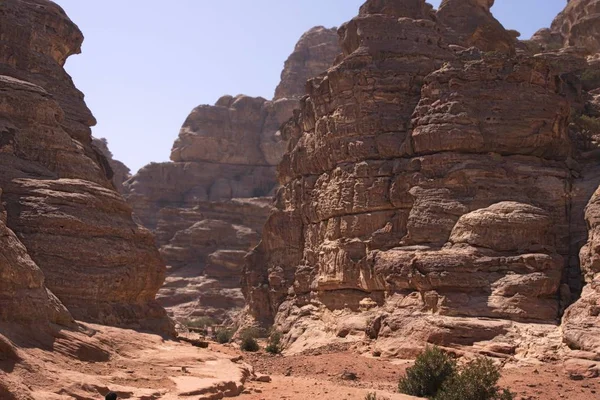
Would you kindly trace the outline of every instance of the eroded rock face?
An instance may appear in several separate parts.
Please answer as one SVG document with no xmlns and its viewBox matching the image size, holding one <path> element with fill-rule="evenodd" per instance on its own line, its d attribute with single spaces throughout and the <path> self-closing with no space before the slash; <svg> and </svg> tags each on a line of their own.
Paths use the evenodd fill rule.
<svg viewBox="0 0 600 400">
<path fill-rule="evenodd" d="M 163 309 L 155 303 L 154 298 L 164 279 L 164 267 L 150 232 L 132 222 L 131 209 L 113 189 L 109 180 L 110 168 L 105 157 L 92 146 L 90 127 L 95 122 L 82 97 L 63 68 L 66 58 L 79 51 L 83 36 L 58 5 L 46 0 L 25 1 L 9 0 L 3 3 L 0 12 L 0 146 L 0 185 L 5 212 L 6 238 L 12 245 L 4 249 L 6 260 L 15 260 L 15 254 L 22 254 L 14 266 L 28 277 L 18 300 L 24 304 L 40 302 L 36 315 L 50 308 L 51 320 L 68 320 L 64 305 L 75 318 L 105 323 L 170 331 L 170 324 Z M 12 293 L 18 285 L 7 278 L 3 282 Z M 44 287 L 44 276 L 46 287 L 62 302 L 63 306 Z"/>
<path fill-rule="evenodd" d="M 436 15 L 421 1 L 388 1 L 367 1 L 357 17 L 339 29 L 344 56 L 326 75 L 309 81 L 309 97 L 302 100 L 300 113 L 285 125 L 283 133 L 292 140 L 279 168 L 280 187 L 276 200 L 277 209 L 268 219 L 260 245 L 251 253 L 244 271 L 244 289 L 250 322 L 273 325 L 284 332 L 290 349 L 302 349 L 318 336 L 345 337 L 353 332 L 375 339 L 383 353 L 411 356 L 424 342 L 490 349 L 491 343 L 502 343 L 516 351 L 526 332 L 539 337 L 561 337 L 550 328 L 558 324 L 563 310 L 577 297 L 582 285 L 577 255 L 587 236 L 582 210 L 600 181 L 593 159 L 569 129 L 573 101 L 585 109 L 586 95 L 576 83 L 587 61 L 579 55 L 564 53 L 536 56 L 514 55 L 514 35 L 504 30 L 489 12 L 494 1 L 444 1 Z"/>
<path fill-rule="evenodd" d="M 564 317 L 563 329 L 566 342 L 572 348 L 600 354 L 600 262 L 599 234 L 600 188 L 594 194 L 586 209 L 586 219 L 590 227 L 588 243 L 581 250 L 581 267 L 587 284 L 583 292 L 580 300 L 568 309 Z"/>
<path fill-rule="evenodd" d="M 160 301 L 181 319 L 207 315 L 220 322 L 232 322 L 237 312 L 243 308 L 244 302 L 240 287 L 241 270 L 245 253 L 258 244 L 263 225 L 271 209 L 272 195 L 277 185 L 276 168 L 286 150 L 287 142 L 279 130 L 280 126 L 291 117 L 305 91 L 306 80 L 325 71 L 340 51 L 335 30 L 317 27 L 304 34 L 284 67 L 281 82 L 272 101 L 243 95 L 221 97 L 214 106 L 202 105 L 193 110 L 182 126 L 179 137 L 174 143 L 169 163 L 151 164 L 141 169 L 126 185 L 126 198 L 143 224 L 155 232 L 162 256 L 170 267 L 167 283 L 160 293 Z"/>
<path fill-rule="evenodd" d="M 468 47 L 474 46 L 485 52 L 492 51 L 496 51 L 508 54 L 513 54 L 515 50 L 516 39 L 519 35 L 505 29 L 493 16 L 490 10 L 494 3 L 494 0 L 443 0 L 437 13 L 437 17 L 441 23 L 445 25 L 449 30 L 447 36 L 450 41 L 463 46 Z"/>
<path fill-rule="evenodd" d="M 6 211 L 0 205 L 0 234 L 2 250 L 0 260 L 0 274 L 2 281 L 0 288 L 0 322 L 13 322 L 27 324 L 36 324 L 43 325 L 50 322 L 65 326 L 73 326 L 73 320 L 70 314 L 64 306 L 46 287 L 44 283 L 44 275 L 40 269 L 30 257 L 25 247 L 19 240 L 12 230 L 6 226 Z"/>
<path fill-rule="evenodd" d="M 575 46 L 584 48 L 592 54 L 600 52 L 600 1 L 596 0 L 570 0 L 565 8 L 554 20 L 550 28 L 544 28 L 537 32 L 532 38 L 533 41 L 548 49 L 555 49 L 559 47 Z"/>
<path fill-rule="evenodd" d="M 109 149 L 107 140 L 104 138 L 93 138 L 92 144 L 96 147 L 107 160 L 109 165 L 112 172 L 112 178 L 111 180 L 115 188 L 119 193 L 123 193 L 124 190 L 123 187 L 124 182 L 131 178 L 131 171 L 125 164 L 118 160 L 115 160 L 112 153 Z"/>
<path fill-rule="evenodd" d="M 293 52 L 287 60 L 281 75 L 281 80 L 275 91 L 275 100 L 285 98 L 299 98 L 305 94 L 305 85 L 307 80 L 322 73 L 328 69 L 331 65 L 335 56 L 340 52 L 337 35 L 335 27 L 330 29 L 320 26 L 313 28 L 305 33 L 300 39 Z"/>
</svg>

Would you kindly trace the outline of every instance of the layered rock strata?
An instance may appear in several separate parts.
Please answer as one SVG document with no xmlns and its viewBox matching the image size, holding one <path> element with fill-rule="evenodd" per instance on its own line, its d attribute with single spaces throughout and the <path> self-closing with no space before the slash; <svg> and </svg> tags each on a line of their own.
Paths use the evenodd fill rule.
<svg viewBox="0 0 600 400">
<path fill-rule="evenodd" d="M 574 91 L 583 91 L 579 102 L 572 102 L 572 109 L 570 130 L 571 138 L 576 147 L 574 157 L 580 165 L 581 174 L 574 180 L 571 193 L 572 212 L 571 219 L 577 222 L 577 229 L 571 231 L 571 254 L 580 249 L 579 257 L 571 261 L 571 266 L 576 264 L 584 285 L 581 296 L 573 296 L 573 300 L 577 300 L 571 307 L 567 309 L 562 320 L 562 329 L 564 341 L 571 349 L 580 350 L 579 357 L 596 359 L 600 353 L 600 321 L 598 310 L 600 303 L 600 294 L 597 262 L 598 254 L 598 177 L 600 173 L 598 166 L 598 159 L 600 144 L 600 115 L 598 105 L 598 95 L 600 91 L 600 26 L 600 2 L 596 0 L 570 0 L 566 7 L 556 18 L 549 29 L 542 29 L 533 36 L 532 42 L 545 49 L 565 48 L 554 52 L 554 59 L 568 60 L 560 66 L 567 73 L 563 75 L 571 88 L 569 97 L 572 101 Z M 584 219 L 588 225 L 582 225 L 578 222 Z M 577 79 L 572 77 L 574 71 Z"/>
<path fill-rule="evenodd" d="M 113 188 L 109 180 L 112 174 L 108 161 L 92 144 L 90 126 L 96 122 L 83 101 L 83 95 L 75 87 L 63 67 L 67 57 L 80 51 L 83 36 L 58 5 L 46 0 L 6 0 L 0 10 L 0 183 L 4 210 L 2 224 L 8 244 L 2 251 L 5 262 L 1 291 L 24 307 L 28 305 L 32 316 L 46 311 L 52 321 L 70 321 L 65 305 L 73 317 L 108 324 L 123 325 L 170 331 L 170 324 L 163 309 L 155 303 L 154 298 L 164 279 L 164 265 L 155 246 L 151 233 L 133 222 L 131 209 Z M 20 318 L 27 318 L 27 312 L 16 307 Z"/>
<path fill-rule="evenodd" d="M 344 55 L 324 76 L 308 81 L 309 97 L 302 100 L 300 112 L 282 130 L 292 142 L 279 167 L 280 188 L 276 200 L 277 209 L 268 219 L 260 245 L 251 253 L 244 271 L 244 288 L 250 320 L 263 325 L 274 325 L 286 334 L 287 344 L 297 348 L 330 334 L 345 337 L 353 332 L 377 339 L 381 350 L 398 355 L 412 355 L 425 342 L 448 346 L 475 345 L 515 353 L 526 332 L 551 337 L 564 309 L 577 297 L 582 286 L 577 253 L 585 241 L 584 207 L 600 180 L 597 170 L 584 163 L 585 153 L 570 127 L 572 102 L 585 103 L 587 94 L 577 85 L 586 61 L 580 56 L 569 62 L 565 53 L 514 56 L 514 34 L 504 30 L 488 11 L 494 1 L 444 1 L 436 14 L 421 0 L 369 0 L 361 7 L 359 15 L 338 30 Z"/>
<path fill-rule="evenodd" d="M 160 293 L 160 301 L 180 319 L 208 316 L 219 322 L 232 322 L 236 314 L 245 305 L 240 286 L 241 271 L 245 254 L 258 243 L 262 229 L 271 208 L 271 197 L 277 185 L 276 168 L 288 144 L 279 131 L 280 126 L 291 117 L 303 94 L 306 80 L 326 70 L 340 51 L 335 30 L 316 26 L 301 37 L 293 53 L 286 62 L 281 81 L 272 101 L 246 96 L 222 96 L 214 106 L 203 105 L 194 109 L 185 122 L 171 152 L 171 162 L 151 164 L 143 168 L 126 185 L 126 198 L 143 224 L 155 232 L 162 256 L 170 267 L 166 284 Z"/>
</svg>

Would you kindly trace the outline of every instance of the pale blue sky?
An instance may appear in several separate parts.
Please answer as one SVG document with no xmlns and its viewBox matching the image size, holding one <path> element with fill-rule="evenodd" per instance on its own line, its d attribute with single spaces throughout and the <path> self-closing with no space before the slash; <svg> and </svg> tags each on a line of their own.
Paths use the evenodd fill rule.
<svg viewBox="0 0 600 400">
<path fill-rule="evenodd" d="M 271 98 L 285 60 L 302 33 L 316 25 L 337 26 L 355 16 L 363 0 L 55 0 L 79 26 L 86 38 L 81 55 L 71 57 L 65 66 L 79 88 L 85 93 L 88 105 L 98 120 L 98 125 L 92 129 L 95 136 L 107 138 L 112 152 L 134 171 L 152 161 L 166 161 L 181 125 L 191 110 L 199 104 L 212 104 L 223 94 L 244 94 Z M 525 39 L 538 29 L 549 25 L 554 17 L 566 4 L 566 0 L 496 0 L 493 12 L 506 28 L 519 30 Z M 430 1 L 436 8 L 438 1 Z"/>
</svg>

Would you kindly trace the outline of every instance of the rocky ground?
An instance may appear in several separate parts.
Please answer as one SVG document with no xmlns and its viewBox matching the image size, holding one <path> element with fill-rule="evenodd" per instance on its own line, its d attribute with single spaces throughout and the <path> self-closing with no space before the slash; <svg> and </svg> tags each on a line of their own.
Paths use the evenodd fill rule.
<svg viewBox="0 0 600 400">
<path fill-rule="evenodd" d="M 244 382 L 253 377 L 252 368 L 243 362 L 234 363 L 231 356 L 225 353 L 199 348 L 183 341 L 163 340 L 160 336 L 140 333 L 128 330 L 88 324 L 79 326 L 80 332 L 59 332 L 55 340 L 41 333 L 32 338 L 20 341 L 17 346 L 0 335 L 0 398 L 4 400 L 60 400 L 64 399 L 95 400 L 101 398 L 110 390 L 114 391 L 123 399 L 153 400 L 158 399 L 166 400 L 183 398 L 198 399 L 220 398 L 224 395 L 233 396 L 242 392 Z M 12 350 L 8 356 L 7 348 Z"/>
<path fill-rule="evenodd" d="M 262 351 L 255 353 L 241 353 L 235 345 L 221 345 L 210 343 L 210 349 L 232 356 L 243 356 L 243 361 L 253 366 L 255 372 L 259 375 L 267 375 L 271 377 L 271 382 L 248 381 L 240 399 L 274 399 L 303 400 L 309 397 L 322 399 L 363 399 L 367 393 L 377 392 L 378 398 L 401 399 L 412 398 L 396 393 L 398 380 L 412 364 L 412 360 L 381 358 L 361 353 L 360 347 L 348 344 L 332 345 L 294 355 L 272 355 Z M 586 399 L 595 398 L 600 391 L 600 380 L 577 375 L 576 370 L 572 364 L 563 362 L 531 364 L 508 360 L 504 362 L 503 375 L 500 386 L 509 388 L 515 395 L 515 399 L 530 400 Z M 347 379 L 350 374 L 355 374 L 357 379 Z"/>
<path fill-rule="evenodd" d="M 116 391 L 122 399 L 150 400 L 187 398 L 197 400 L 239 396 L 243 400 L 273 399 L 304 400 L 309 396 L 321 399 L 363 399 L 367 393 L 377 392 L 378 398 L 411 399 L 395 392 L 398 380 L 413 361 L 397 359 L 387 359 L 359 354 L 359 348 L 348 345 L 333 345 L 295 355 L 270 355 L 262 350 L 257 353 L 242 353 L 236 344 L 222 345 L 208 341 L 208 348 L 199 348 L 184 340 L 200 338 L 194 335 L 185 335 L 181 341 L 165 340 L 159 336 L 115 328 L 86 324 L 81 326 L 78 333 L 61 333 L 54 341 L 49 341 L 41 334 L 16 348 L 2 337 L 3 356 L 0 361 L 0 398 L 15 400 L 65 400 L 70 399 L 97 400 L 111 390 Z M 549 363 L 537 365 L 513 363 L 509 361 L 504 366 L 501 385 L 512 389 L 516 399 L 539 400 L 565 399 L 580 400 L 594 398 L 600 391 L 599 379 L 572 375 L 573 367 L 562 363 Z M 12 348 L 21 361 L 15 365 L 7 355 L 6 348 Z M 4 385 L 9 386 L 13 394 L 9 395 L 2 391 Z M 356 374 L 356 379 L 345 379 L 344 374 Z"/>
</svg>

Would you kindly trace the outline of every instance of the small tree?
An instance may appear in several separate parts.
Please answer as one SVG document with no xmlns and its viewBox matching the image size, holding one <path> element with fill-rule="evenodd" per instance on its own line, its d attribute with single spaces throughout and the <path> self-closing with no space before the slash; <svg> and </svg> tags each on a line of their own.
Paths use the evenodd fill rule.
<svg viewBox="0 0 600 400">
<path fill-rule="evenodd" d="M 216 333 L 216 341 L 221 344 L 225 344 L 230 342 L 233 336 L 233 331 L 229 329 L 219 329 Z"/>
<path fill-rule="evenodd" d="M 500 389 L 497 384 L 501 376 L 499 367 L 495 366 L 491 360 L 483 357 L 480 357 L 461 368 L 460 372 L 455 374 L 446 381 L 441 390 L 434 399 L 439 400 L 513 400 L 513 395 L 506 389 Z"/>
<path fill-rule="evenodd" d="M 418 356 L 413 366 L 407 369 L 405 376 L 400 379 L 399 384 L 399 391 L 405 394 L 420 397 L 433 398 L 438 392 L 446 380 L 455 374 L 457 366 L 456 361 L 437 347 L 427 347 L 425 351 Z"/>
<path fill-rule="evenodd" d="M 258 342 L 256 341 L 257 333 L 256 329 L 249 328 L 241 332 L 240 336 L 241 340 L 241 347 L 240 345 L 241 350 L 249 352 L 257 352 L 260 348 Z"/>
<path fill-rule="evenodd" d="M 276 331 L 277 332 L 273 332 L 270 336 L 269 341 L 265 349 L 268 353 L 274 354 L 278 354 L 281 353 L 281 348 L 280 344 L 281 338 L 281 333 Z"/>
</svg>

